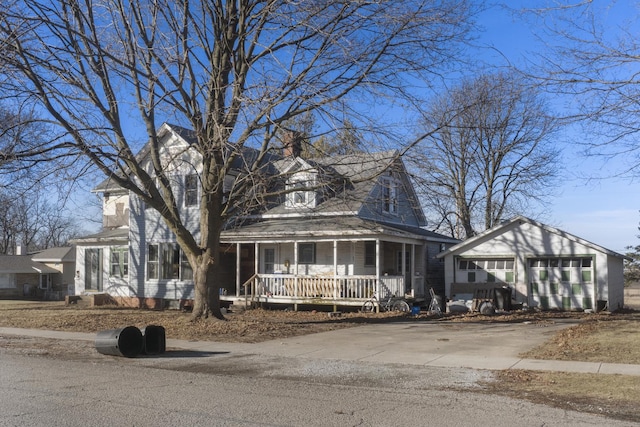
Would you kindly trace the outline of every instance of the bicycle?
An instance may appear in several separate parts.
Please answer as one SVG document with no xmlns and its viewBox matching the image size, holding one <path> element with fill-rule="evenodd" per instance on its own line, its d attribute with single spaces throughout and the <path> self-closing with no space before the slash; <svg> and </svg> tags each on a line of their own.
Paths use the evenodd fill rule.
<svg viewBox="0 0 640 427">
<path fill-rule="evenodd" d="M 395 311 L 407 313 L 411 311 L 409 304 L 401 297 L 395 297 L 395 295 L 391 295 L 385 300 L 380 301 L 375 294 L 369 300 L 365 301 L 361 308 L 361 312 L 368 313 L 375 311 L 376 307 L 379 307 L 380 311 Z"/>
</svg>

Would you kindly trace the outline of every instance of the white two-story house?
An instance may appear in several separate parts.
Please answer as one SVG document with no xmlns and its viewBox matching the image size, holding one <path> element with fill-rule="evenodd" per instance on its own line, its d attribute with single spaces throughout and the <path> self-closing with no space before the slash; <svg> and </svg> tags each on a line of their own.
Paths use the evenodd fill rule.
<svg viewBox="0 0 640 427">
<path fill-rule="evenodd" d="M 444 293 L 444 263 L 436 255 L 459 241 L 424 229 L 425 218 L 402 161 L 395 151 L 355 154 L 305 160 L 299 156 L 299 147 L 288 145 L 281 155 L 271 156 L 268 173 L 278 177 L 281 191 L 258 207 L 237 217 L 227 225 L 221 236 L 223 273 L 219 278 L 223 301 L 248 300 L 279 304 L 327 304 L 336 306 L 359 305 L 374 294 L 381 298 L 391 295 L 402 296 L 422 302 L 430 286 Z M 76 240 L 78 277 L 76 281 L 76 293 L 101 292 L 117 298 L 159 303 L 191 300 L 194 296 L 192 270 L 170 231 L 157 212 L 148 208 L 136 197 L 113 185 L 107 180 L 93 190 L 103 194 L 103 231 Z M 189 148 L 192 141 L 189 130 L 166 124 L 158 131 L 165 147 L 184 220 L 194 233 L 198 233 L 198 211 L 199 195 L 197 159 Z M 230 187 L 244 173 L 239 166 L 236 175 L 228 175 L 225 185 Z M 249 148 L 243 155 L 245 159 L 253 154 Z"/>
</svg>

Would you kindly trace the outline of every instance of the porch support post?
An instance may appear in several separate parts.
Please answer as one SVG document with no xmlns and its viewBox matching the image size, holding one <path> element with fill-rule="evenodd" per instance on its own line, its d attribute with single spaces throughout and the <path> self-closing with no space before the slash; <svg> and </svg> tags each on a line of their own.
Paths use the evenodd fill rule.
<svg viewBox="0 0 640 427">
<path fill-rule="evenodd" d="M 257 275 L 259 271 L 259 258 L 260 246 L 258 242 L 254 242 L 254 274 Z M 259 295 L 258 294 L 257 283 L 259 283 L 259 281 L 254 279 L 254 288 L 253 293 L 254 297 Z"/>
<path fill-rule="evenodd" d="M 415 298 L 415 282 L 416 284 L 415 275 L 416 266 L 415 259 L 415 244 L 411 244 L 411 263 L 410 261 L 411 271 L 409 272 L 411 279 L 411 296 Z"/>
<path fill-rule="evenodd" d="M 338 241 L 334 239 L 333 244 L 333 295 L 334 299 L 337 299 L 338 294 L 337 283 L 338 285 L 337 276 L 337 265 L 338 245 Z M 335 306 L 334 304 L 334 311 L 336 311 Z"/>
<path fill-rule="evenodd" d="M 297 302 L 297 297 L 299 293 L 298 290 L 299 283 L 298 278 L 298 241 L 294 241 L 294 292 L 294 296 Z M 294 304 L 294 311 L 298 311 L 298 305 L 296 301 Z"/>
<path fill-rule="evenodd" d="M 406 273 L 407 268 L 406 259 L 406 243 L 402 243 L 402 251 L 401 260 L 402 260 L 401 264 L 402 272 L 402 285 L 403 289 L 401 289 L 403 297 L 406 292 L 407 272 Z"/>
<path fill-rule="evenodd" d="M 240 243 L 236 243 L 236 297 L 240 297 L 240 288 L 241 282 L 240 284 L 241 279 L 240 275 L 241 271 L 241 245 Z"/>
<path fill-rule="evenodd" d="M 378 296 L 379 298 L 380 279 L 381 281 L 380 268 L 380 240 L 376 238 L 376 282 L 374 291 L 377 297 Z M 365 296 L 366 299 L 370 296 Z"/>
</svg>

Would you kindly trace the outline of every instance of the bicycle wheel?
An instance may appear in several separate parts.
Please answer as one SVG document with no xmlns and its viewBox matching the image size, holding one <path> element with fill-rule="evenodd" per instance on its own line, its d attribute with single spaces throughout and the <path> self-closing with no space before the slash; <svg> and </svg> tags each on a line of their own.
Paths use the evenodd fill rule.
<svg viewBox="0 0 640 427">
<path fill-rule="evenodd" d="M 397 301 L 396 301 L 392 304 L 391 309 L 393 311 L 398 311 L 407 313 L 411 311 L 411 310 L 407 302 L 403 300 L 399 300 Z"/>
<path fill-rule="evenodd" d="M 361 310 L 361 312 L 366 313 L 370 313 L 375 311 L 375 305 L 373 300 L 368 300 L 362 305 Z"/>
</svg>

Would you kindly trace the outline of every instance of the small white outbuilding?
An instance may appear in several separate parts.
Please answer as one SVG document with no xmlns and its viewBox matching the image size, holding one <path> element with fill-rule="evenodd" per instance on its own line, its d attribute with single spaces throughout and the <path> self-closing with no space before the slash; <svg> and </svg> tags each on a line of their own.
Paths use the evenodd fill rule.
<svg viewBox="0 0 640 427">
<path fill-rule="evenodd" d="M 624 306 L 624 290 L 623 263 L 625 256 L 560 230 L 522 216 L 518 216 L 452 247 L 437 256 L 445 261 L 445 297 L 452 301 L 473 299 L 474 288 L 485 288 L 493 286 L 511 288 L 512 299 L 526 307 L 537 307 L 543 309 L 582 310 L 591 309 L 616 311 Z"/>
</svg>

